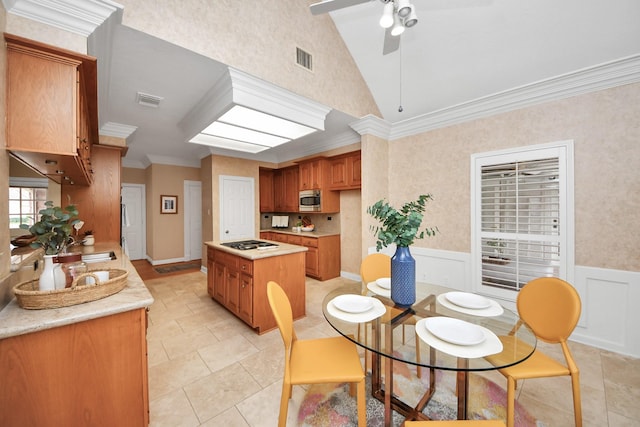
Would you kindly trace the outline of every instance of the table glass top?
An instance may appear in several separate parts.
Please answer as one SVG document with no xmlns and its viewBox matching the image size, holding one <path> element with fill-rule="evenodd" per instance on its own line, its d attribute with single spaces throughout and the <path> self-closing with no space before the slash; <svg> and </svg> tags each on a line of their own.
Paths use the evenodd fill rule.
<svg viewBox="0 0 640 427">
<path fill-rule="evenodd" d="M 369 289 L 380 291 L 380 287 L 370 286 L 363 295 L 360 282 L 341 287 L 327 294 L 323 301 L 323 312 L 326 319 L 335 330 L 360 346 L 380 355 L 416 365 L 440 369 L 473 371 L 497 369 L 518 363 L 530 356 L 536 346 L 536 337 L 527 325 L 521 323 L 517 313 L 502 307 L 497 301 L 472 294 L 463 293 L 440 286 L 418 283 L 416 288 L 417 302 L 410 308 L 397 307 L 389 297 L 374 292 Z"/>
</svg>

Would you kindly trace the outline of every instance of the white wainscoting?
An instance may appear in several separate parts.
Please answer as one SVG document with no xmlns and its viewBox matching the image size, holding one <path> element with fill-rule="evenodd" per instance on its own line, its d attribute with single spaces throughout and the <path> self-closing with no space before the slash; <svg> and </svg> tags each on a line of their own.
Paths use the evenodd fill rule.
<svg viewBox="0 0 640 427">
<path fill-rule="evenodd" d="M 615 270 L 589 267 L 575 266 L 574 285 L 580 295 L 582 302 L 582 314 L 578 325 L 571 338 L 574 341 L 634 357 L 640 357 L 640 272 Z M 471 254 L 467 253 L 412 247 L 411 252 L 416 261 L 416 281 L 440 285 L 463 291 L 471 292 Z M 514 301 L 500 301 L 505 307 L 515 310 L 515 294 Z M 360 280 L 359 276 L 343 272 L 342 276 L 354 280 Z M 394 248 L 385 248 L 382 252 L 393 255 Z M 368 252 L 375 253 L 375 248 L 371 247 Z"/>
</svg>

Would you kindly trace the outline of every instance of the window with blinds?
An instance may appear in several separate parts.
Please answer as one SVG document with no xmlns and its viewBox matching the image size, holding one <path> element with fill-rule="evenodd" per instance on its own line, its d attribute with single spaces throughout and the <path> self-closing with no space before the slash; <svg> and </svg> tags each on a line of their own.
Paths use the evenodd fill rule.
<svg viewBox="0 0 640 427">
<path fill-rule="evenodd" d="M 561 225 L 559 215 L 560 202 L 558 157 L 537 160 L 482 166 L 481 171 L 481 212 L 482 284 L 518 290 L 531 279 L 542 276 L 559 276 L 560 243 L 558 238 Z"/>
<path fill-rule="evenodd" d="M 568 221 L 572 212 L 572 179 L 567 178 L 572 175 L 572 144 L 567 143 L 557 145 L 530 147 L 504 152 L 486 153 L 473 156 L 472 182 L 474 211 L 473 220 L 473 237 L 474 280 L 476 290 L 505 297 L 514 291 L 518 291 L 528 282 L 536 277 L 553 276 L 566 279 L 568 268 L 573 259 L 573 248 L 568 246 L 573 234 L 573 224 Z"/>
</svg>

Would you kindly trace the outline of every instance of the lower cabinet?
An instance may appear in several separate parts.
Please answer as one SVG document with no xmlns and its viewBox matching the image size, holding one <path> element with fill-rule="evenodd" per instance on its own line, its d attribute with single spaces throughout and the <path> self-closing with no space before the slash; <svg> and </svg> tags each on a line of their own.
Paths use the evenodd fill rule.
<svg viewBox="0 0 640 427">
<path fill-rule="evenodd" d="M 275 232 L 261 232 L 260 237 L 264 239 L 307 247 L 308 251 L 305 254 L 305 274 L 310 277 L 323 281 L 340 276 L 341 263 L 340 240 L 340 236 L 338 235 L 311 237 L 304 234 L 294 234 Z"/>
<path fill-rule="evenodd" d="M 147 316 L 145 308 L 141 308 L 121 313 L 8 338 L 0 340 L 0 426 L 70 426 L 85 425 L 108 426 L 147 426 L 149 422 L 147 355 L 146 332 Z"/>
<path fill-rule="evenodd" d="M 300 252 L 257 259 L 253 260 L 232 254 L 209 246 L 207 251 L 208 281 L 207 287 L 209 295 L 228 310 L 260 333 L 273 329 L 277 326 L 269 305 L 266 294 L 266 286 L 269 280 L 273 280 L 283 287 L 290 300 L 294 319 L 305 317 L 305 285 L 304 252 Z"/>
</svg>

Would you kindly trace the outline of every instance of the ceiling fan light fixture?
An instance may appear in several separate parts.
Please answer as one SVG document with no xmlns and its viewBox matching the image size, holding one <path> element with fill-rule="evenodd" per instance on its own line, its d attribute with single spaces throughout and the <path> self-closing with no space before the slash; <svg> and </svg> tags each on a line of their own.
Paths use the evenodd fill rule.
<svg viewBox="0 0 640 427">
<path fill-rule="evenodd" d="M 399 16 L 403 18 L 409 15 L 413 9 L 413 5 L 410 4 L 409 0 L 398 0 L 398 4 L 397 13 Z"/>
<path fill-rule="evenodd" d="M 391 35 L 394 36 L 398 36 L 402 34 L 404 32 L 405 28 L 399 16 L 395 14 L 394 19 L 394 25 L 392 29 L 391 30 Z"/>
<path fill-rule="evenodd" d="M 417 15 L 414 9 L 412 8 L 411 12 L 408 16 L 404 18 L 403 22 L 405 27 L 410 28 L 416 25 L 418 21 Z"/>
<path fill-rule="evenodd" d="M 394 4 L 393 2 L 389 2 L 384 5 L 384 9 L 382 17 L 381 17 L 379 22 L 381 27 L 384 28 L 389 28 L 393 25 L 394 21 L 394 16 L 393 18 L 394 10 Z"/>
</svg>

